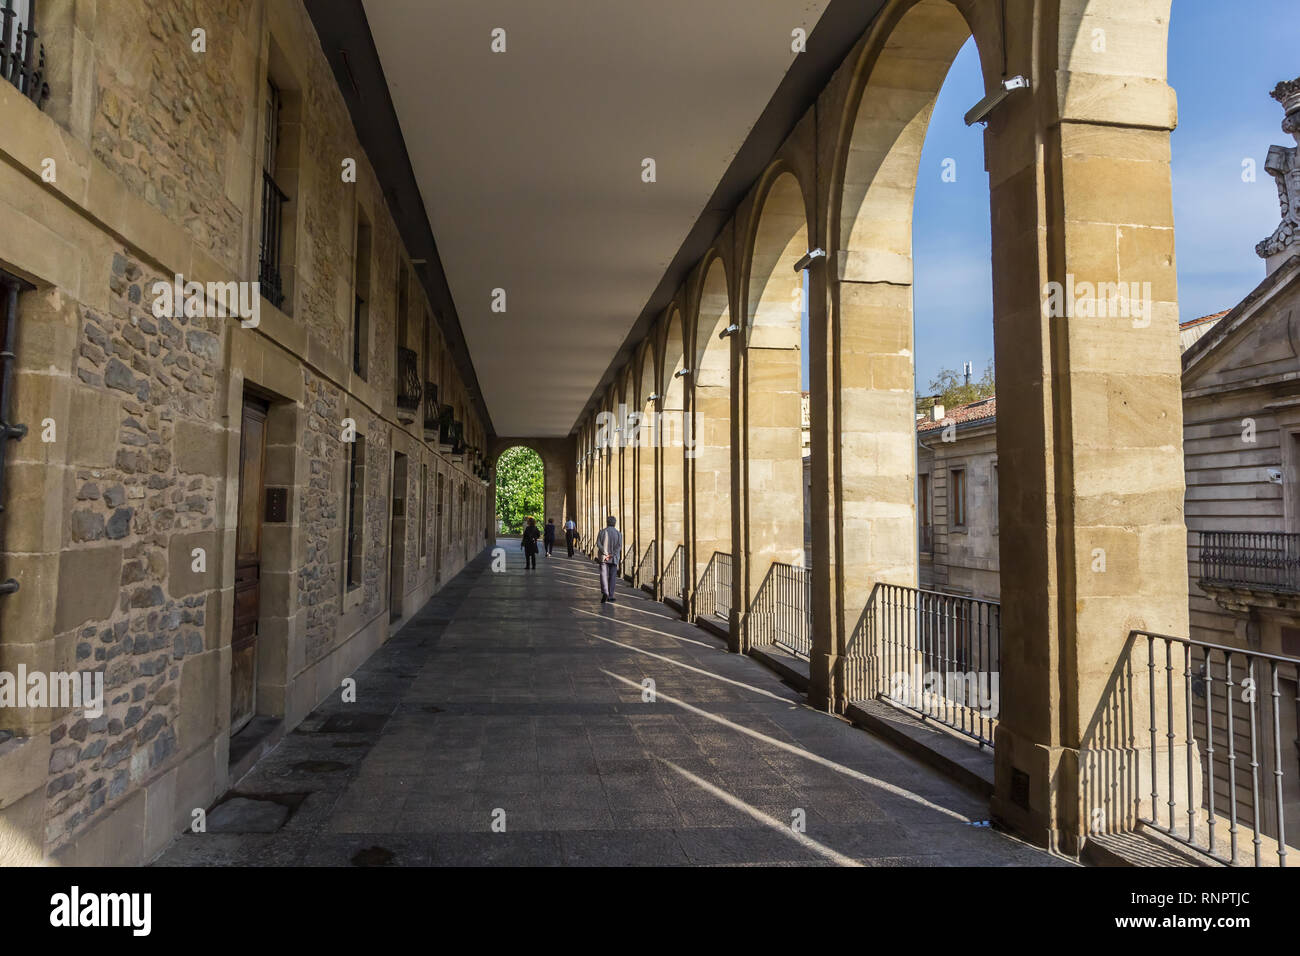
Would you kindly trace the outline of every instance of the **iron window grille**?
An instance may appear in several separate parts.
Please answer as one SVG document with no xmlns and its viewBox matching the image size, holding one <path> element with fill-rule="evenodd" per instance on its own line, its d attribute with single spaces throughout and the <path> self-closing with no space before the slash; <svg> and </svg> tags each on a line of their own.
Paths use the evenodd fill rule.
<svg viewBox="0 0 1300 956">
<path fill-rule="evenodd" d="M 0 270 L 0 536 L 3 532 L 5 513 L 5 467 L 9 440 L 17 441 L 25 437 L 28 430 L 26 425 L 10 422 L 10 412 L 14 371 L 17 319 L 17 307 L 19 292 L 32 288 L 26 282 Z M 0 595 L 12 594 L 20 588 L 16 579 L 8 578 L 0 582 Z M 2 537 L 0 537 L 0 553 L 4 550 Z"/>
<path fill-rule="evenodd" d="M 0 77 L 10 83 L 42 110 L 50 94 L 49 84 L 44 79 L 46 71 L 44 46 L 38 42 L 38 34 L 35 28 L 36 0 L 0 0 Z"/>
<path fill-rule="evenodd" d="M 263 296 L 277 308 L 281 307 L 284 301 L 281 254 L 283 227 L 283 207 L 289 197 L 276 183 L 274 178 L 278 149 L 278 119 L 281 102 L 279 91 L 273 83 L 267 82 L 267 111 L 264 144 L 264 158 L 262 200 L 262 223 L 259 259 L 259 279 Z"/>
</svg>

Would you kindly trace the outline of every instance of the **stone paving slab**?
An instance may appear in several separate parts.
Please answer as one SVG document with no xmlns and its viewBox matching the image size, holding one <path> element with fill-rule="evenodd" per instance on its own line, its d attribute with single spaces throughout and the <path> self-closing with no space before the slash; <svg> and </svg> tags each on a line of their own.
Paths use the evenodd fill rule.
<svg viewBox="0 0 1300 956">
<path fill-rule="evenodd" d="M 600 605 L 597 567 L 581 557 L 539 557 L 537 570 L 525 571 L 519 550 L 504 541 L 507 571 L 492 573 L 489 551 L 475 560 L 357 672 L 357 703 L 331 700 L 312 713 L 227 794 L 222 833 L 182 834 L 156 862 L 160 865 L 462 866 L 742 865 L 1001 866 L 1070 865 L 983 825 L 988 805 L 918 761 L 843 721 L 806 707 L 799 696 L 756 661 L 726 652 L 723 641 L 678 619 L 669 608 L 625 586 L 613 605 Z M 292 809 L 276 832 L 229 832 L 243 820 L 264 829 L 281 803 Z M 258 813 L 256 800 L 281 801 Z M 642 697 L 652 681 L 653 701 Z"/>
</svg>

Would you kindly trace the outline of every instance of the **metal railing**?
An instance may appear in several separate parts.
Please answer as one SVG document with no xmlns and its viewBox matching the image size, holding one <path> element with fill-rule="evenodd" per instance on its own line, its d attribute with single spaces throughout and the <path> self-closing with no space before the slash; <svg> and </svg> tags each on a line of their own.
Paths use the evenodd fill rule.
<svg viewBox="0 0 1300 956">
<path fill-rule="evenodd" d="M 1139 818 L 1148 825 L 1229 865 L 1287 865 L 1288 851 L 1300 846 L 1300 776 L 1297 772 L 1297 753 L 1300 749 L 1300 695 L 1295 682 L 1300 659 L 1235 648 L 1135 629 L 1130 635 L 1127 665 L 1134 689 L 1144 685 L 1148 701 L 1132 700 L 1135 748 L 1149 748 L 1138 761 Z"/>
<path fill-rule="evenodd" d="M 395 399 L 398 409 L 413 413 L 419 410 L 423 391 L 421 380 L 418 355 L 414 350 L 399 346 L 397 350 L 396 391 Z"/>
<path fill-rule="evenodd" d="M 845 661 L 845 688 L 849 700 L 885 700 L 991 747 L 999 709 L 1000 679 L 1000 607 L 999 603 L 906 586 L 877 583 L 853 634 Z"/>
<path fill-rule="evenodd" d="M 262 295 L 277 308 L 281 307 L 285 299 L 281 269 L 283 204 L 288 201 L 288 196 L 277 185 L 269 172 L 263 170 L 262 221 L 259 260 L 259 281 Z"/>
<path fill-rule="evenodd" d="M 664 599 L 671 597 L 680 601 L 684 601 L 684 581 L 683 568 L 685 561 L 685 548 L 681 545 L 677 545 L 663 572 L 662 579 L 662 590 Z"/>
<path fill-rule="evenodd" d="M 50 88 L 44 78 L 46 70 L 44 45 L 38 42 L 38 33 L 35 28 L 37 0 L 27 0 L 25 20 L 19 18 L 18 4 L 13 0 L 0 0 L 0 79 L 11 83 L 41 110 L 50 94 Z"/>
<path fill-rule="evenodd" d="M 437 385 L 426 381 L 424 386 L 423 401 L 424 412 L 423 417 L 423 427 L 426 433 L 433 433 L 432 435 L 426 434 L 426 438 L 435 437 L 439 429 L 439 415 L 438 392 Z"/>
<path fill-rule="evenodd" d="M 713 616 L 729 621 L 731 608 L 732 566 L 730 554 L 714 551 L 696 586 L 696 602 L 695 611 L 697 618 Z"/>
<path fill-rule="evenodd" d="M 811 571 L 806 568 L 774 562 L 769 569 L 747 615 L 750 643 L 755 646 L 775 645 L 805 659 L 810 659 L 812 647 L 812 622 Z"/>
<path fill-rule="evenodd" d="M 1202 531 L 1199 535 L 1200 580 L 1205 583 L 1292 592 L 1300 591 L 1300 534 L 1276 532 L 1248 532 Z"/>
<path fill-rule="evenodd" d="M 657 541 L 651 540 L 644 554 L 636 567 L 634 583 L 638 587 L 653 587 L 657 574 Z"/>
</svg>

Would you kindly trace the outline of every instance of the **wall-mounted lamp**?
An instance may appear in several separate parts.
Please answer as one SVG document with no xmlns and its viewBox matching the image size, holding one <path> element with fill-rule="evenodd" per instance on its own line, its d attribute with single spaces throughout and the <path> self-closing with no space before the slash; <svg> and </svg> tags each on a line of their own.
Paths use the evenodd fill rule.
<svg viewBox="0 0 1300 956">
<path fill-rule="evenodd" d="M 740 331 L 740 326 L 736 324 L 731 324 L 721 331 L 719 333 L 719 339 L 724 339 L 734 335 Z"/>
<path fill-rule="evenodd" d="M 662 397 L 657 393 L 653 393 L 648 397 L 647 402 L 655 402 L 657 401 Z"/>
<path fill-rule="evenodd" d="M 682 368 L 684 369 L 677 370 L 674 375 L 675 378 L 679 378 L 687 376 L 691 374 L 691 369 Z"/>
<path fill-rule="evenodd" d="M 1003 81 L 999 87 L 989 94 L 965 114 L 964 121 L 968 127 L 980 122 L 986 122 L 989 115 L 995 107 L 1013 91 L 1019 89 L 1028 89 L 1030 85 L 1028 79 L 1022 75 L 1015 75 Z"/>
<path fill-rule="evenodd" d="M 825 251 L 819 247 L 809 251 L 795 264 L 793 268 L 796 273 L 802 272 L 810 267 L 814 260 L 825 257 L 826 255 Z"/>
</svg>

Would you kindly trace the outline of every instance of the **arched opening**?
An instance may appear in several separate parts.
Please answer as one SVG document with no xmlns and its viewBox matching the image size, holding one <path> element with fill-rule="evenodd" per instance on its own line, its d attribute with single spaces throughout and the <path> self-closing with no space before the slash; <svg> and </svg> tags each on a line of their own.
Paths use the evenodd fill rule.
<svg viewBox="0 0 1300 956">
<path fill-rule="evenodd" d="M 634 478 L 635 452 L 632 444 L 634 423 L 634 391 L 632 374 L 629 367 L 619 376 L 619 389 L 620 403 L 618 413 L 619 435 L 618 450 L 619 464 L 618 509 L 616 516 L 624 533 L 625 547 L 630 544 L 634 536 L 634 504 L 635 482 Z M 629 570 L 624 566 L 623 571 Z"/>
<path fill-rule="evenodd" d="M 731 338 L 721 335 L 733 321 L 724 262 L 715 256 L 707 268 L 701 290 L 695 325 L 695 359 L 691 380 L 693 457 L 687 460 L 692 472 L 696 613 L 727 616 L 730 608 L 732 535 L 731 530 Z"/>
<path fill-rule="evenodd" d="M 495 467 L 497 533 L 504 536 L 519 536 L 529 516 L 537 520 L 539 528 L 543 527 L 548 516 L 544 514 L 546 495 L 545 468 L 541 455 L 536 451 L 520 444 L 506 449 L 498 456 Z"/>
<path fill-rule="evenodd" d="M 962 114 L 984 94 L 978 53 L 973 39 L 968 39 L 954 60 L 937 97 L 920 158 L 913 219 L 915 382 L 917 425 L 916 493 L 920 588 L 992 601 L 999 599 L 997 490 L 998 468 L 994 386 L 990 202 L 981 131 L 964 125 Z"/>
<path fill-rule="evenodd" d="M 686 430 L 686 376 L 690 373 L 686 363 L 683 322 L 679 311 L 675 307 L 670 314 L 663 344 L 662 375 L 658 390 L 662 397 L 658 430 L 663 512 L 661 528 L 661 565 L 666 574 L 671 573 L 671 580 L 665 584 L 664 595 L 680 600 L 685 579 L 685 444 L 689 439 Z"/>
<path fill-rule="evenodd" d="M 779 173 L 764 198 L 754 236 L 749 279 L 748 310 L 745 339 L 746 435 L 745 477 L 745 529 L 751 586 L 761 579 L 772 562 L 803 565 L 804 522 L 801 504 L 803 498 L 801 328 L 805 300 L 802 274 L 792 269 L 808 250 L 808 228 L 803 190 L 792 172 Z"/>
<path fill-rule="evenodd" d="M 656 551 L 652 551 L 657 531 L 657 483 L 656 479 L 657 441 L 656 431 L 658 400 L 655 390 L 656 377 L 653 348 L 646 348 L 643 355 L 638 383 L 638 407 L 639 411 L 634 450 L 637 459 L 635 565 L 638 581 L 652 581 L 657 572 Z"/>
</svg>

